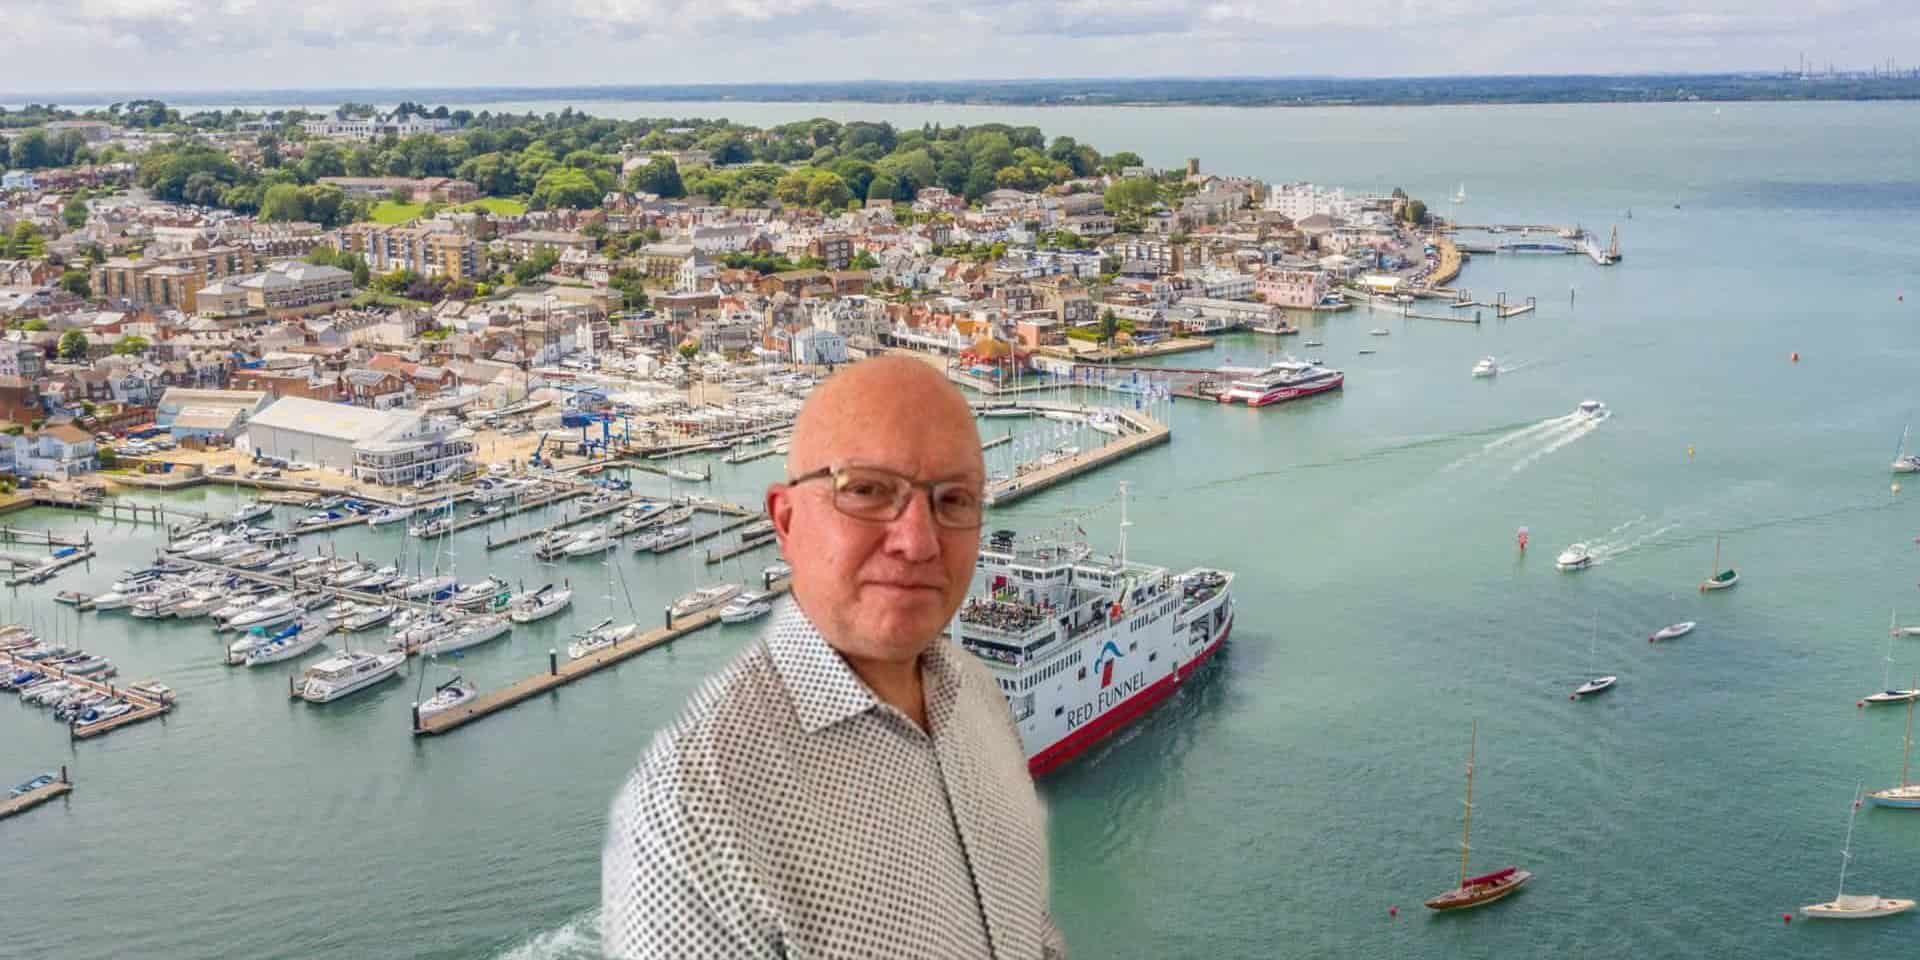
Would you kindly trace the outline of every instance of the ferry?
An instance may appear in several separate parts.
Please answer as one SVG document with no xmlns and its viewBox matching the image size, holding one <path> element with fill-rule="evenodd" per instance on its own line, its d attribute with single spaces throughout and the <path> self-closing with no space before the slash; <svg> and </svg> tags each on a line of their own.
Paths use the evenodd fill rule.
<svg viewBox="0 0 1920 960">
<path fill-rule="evenodd" d="M 1341 388 L 1345 377 L 1342 371 L 1314 363 L 1288 360 L 1275 363 L 1264 369 L 1231 381 L 1227 390 L 1217 397 L 1221 403 L 1243 402 L 1250 406 L 1258 407 L 1292 400 Z"/>
<path fill-rule="evenodd" d="M 987 665 L 1006 698 L 1034 776 L 1046 773 L 1125 726 L 1187 682 L 1229 636 L 1234 618 L 1233 573 L 1199 567 L 1180 573 L 1125 558 L 1098 555 L 1085 543 L 1046 540 L 1018 541 L 1012 531 L 995 532 L 978 559 L 973 592 L 949 626 L 949 636 Z"/>
</svg>

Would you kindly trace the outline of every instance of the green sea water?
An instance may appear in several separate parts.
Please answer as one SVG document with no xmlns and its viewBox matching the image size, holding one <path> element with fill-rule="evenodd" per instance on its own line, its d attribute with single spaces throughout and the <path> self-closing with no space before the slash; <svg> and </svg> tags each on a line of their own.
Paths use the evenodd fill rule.
<svg viewBox="0 0 1920 960">
<path fill-rule="evenodd" d="M 1834 896 L 1851 791 L 1898 781 L 1904 711 L 1854 707 L 1884 682 L 1888 614 L 1901 605 L 1920 620 L 1920 487 L 1893 496 L 1887 466 L 1917 399 L 1920 106 L 1796 104 L 1315 110 L 1049 109 L 726 104 L 673 110 L 764 122 L 823 114 L 898 122 L 1027 122 L 1167 166 L 1197 154 L 1205 169 L 1377 189 L 1401 185 L 1437 208 L 1465 180 L 1464 219 L 1619 225 L 1626 262 L 1604 269 L 1582 257 L 1476 258 L 1458 282 L 1481 296 L 1538 297 L 1537 313 L 1473 327 L 1358 310 L 1317 320 L 1288 349 L 1347 371 L 1344 392 L 1261 411 L 1176 402 L 1173 443 L 1001 512 L 994 526 L 1037 526 L 1111 500 L 1117 480 L 1130 480 L 1134 558 L 1236 569 L 1240 608 L 1233 640 L 1214 665 L 1141 723 L 1048 778 L 1055 914 L 1077 956 L 1849 956 L 1906 945 L 1920 920 L 1782 925 L 1781 913 Z M 206 626 L 74 613 L 50 602 L 55 589 L 100 589 L 159 545 L 154 529 L 41 510 L 11 522 L 90 533 L 107 547 L 92 565 L 8 595 L 9 613 L 115 659 L 127 679 L 158 677 L 182 692 L 169 718 L 75 745 L 44 713 L 0 699 L 0 775 L 17 780 L 65 762 L 80 785 L 72 797 L 0 825 L 4 901 L 12 917 L 5 955 L 71 957 L 591 957 L 604 810 L 647 738 L 752 635 L 745 626 L 708 630 L 440 739 L 411 739 L 406 706 L 446 663 L 325 708 L 287 700 L 285 670 L 227 668 Z M 578 587 L 573 612 L 467 653 L 458 666 L 484 688 L 536 672 L 567 633 L 609 614 L 652 624 L 671 597 L 714 579 L 756 574 L 767 553 L 710 570 L 691 555 L 539 565 L 525 546 L 490 553 L 476 532 L 454 538 L 442 568 Z M 1479 721 L 1473 866 L 1524 865 L 1537 879 L 1510 901 L 1469 915 L 1430 917 L 1418 904 L 1455 881 L 1469 724 Z M 1863 809 L 1855 829 L 1849 891 L 1920 896 L 1920 813 Z M 1237 334 L 1168 366 L 1258 363 L 1279 342 Z M 751 504 L 780 464 L 715 465 L 714 493 Z M 306 541 L 391 560 L 407 538 L 392 526 Z M 1574 540 L 1594 545 L 1602 561 L 1579 575 L 1555 572 L 1552 555 Z M 1702 596 L 1717 536 L 1743 584 Z M 184 508 L 231 510 L 233 493 L 205 488 L 162 498 Z M 1583 399 L 1603 400 L 1614 416 L 1588 431 L 1560 421 Z M 1578 704 L 1567 693 L 1594 671 L 1619 675 L 1617 690 Z M 1893 645 L 1895 684 L 1920 676 L 1920 640 Z M 1647 634 L 1680 619 L 1701 622 L 1691 637 L 1651 646 Z M 1097 543 L 1112 545 L 1118 517 L 1109 510 L 1082 520 Z M 1476 381 L 1467 371 L 1490 353 L 1504 372 Z"/>
</svg>

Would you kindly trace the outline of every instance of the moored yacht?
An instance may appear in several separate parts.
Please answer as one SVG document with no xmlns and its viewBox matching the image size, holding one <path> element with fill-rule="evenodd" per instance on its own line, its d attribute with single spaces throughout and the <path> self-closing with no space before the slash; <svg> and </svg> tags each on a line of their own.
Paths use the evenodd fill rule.
<svg viewBox="0 0 1920 960">
<path fill-rule="evenodd" d="M 776 595 L 766 591 L 747 591 L 739 594 L 721 610 L 720 618 L 723 623 L 735 624 L 752 621 L 771 612 Z"/>
<path fill-rule="evenodd" d="M 417 716 L 424 719 L 458 707 L 470 702 L 477 696 L 477 690 L 471 683 L 466 681 L 457 674 L 449 680 L 437 686 L 433 697 L 418 705 Z"/>
<path fill-rule="evenodd" d="M 310 618 L 283 627 L 266 641 L 252 645 L 247 649 L 243 661 L 249 667 L 265 665 L 294 659 L 316 649 L 333 628 L 324 621 Z"/>
<path fill-rule="evenodd" d="M 671 616 L 676 619 L 723 604 L 741 592 L 742 588 L 739 584 L 724 583 L 695 590 L 678 598 L 671 607 Z"/>
<path fill-rule="evenodd" d="M 368 525 L 375 527 L 408 519 L 415 512 L 413 507 L 395 506 L 386 506 L 375 510 L 367 516 Z"/>
<path fill-rule="evenodd" d="M 515 623 L 531 623 L 556 614 L 570 605 L 572 594 L 571 589 L 548 584 L 532 592 L 514 597 L 509 606 L 509 618 Z"/>
<path fill-rule="evenodd" d="M 314 703 L 330 702 L 349 695 L 395 675 L 406 660 L 406 654 L 401 652 L 373 654 L 358 652 L 345 652 L 322 661 L 308 668 L 297 690 L 301 698 Z"/>
<path fill-rule="evenodd" d="M 440 631 L 436 637 L 418 646 L 420 652 L 428 655 L 452 652 L 481 644 L 506 634 L 511 628 L 511 624 L 506 618 L 492 615 L 484 615 L 467 619 L 450 631 Z"/>
<path fill-rule="evenodd" d="M 571 659 L 579 659 L 601 650 L 610 648 L 632 636 L 638 629 L 637 624 L 615 625 L 611 617 L 603 620 L 583 634 L 576 635 L 577 639 L 568 646 L 568 654 Z"/>
</svg>

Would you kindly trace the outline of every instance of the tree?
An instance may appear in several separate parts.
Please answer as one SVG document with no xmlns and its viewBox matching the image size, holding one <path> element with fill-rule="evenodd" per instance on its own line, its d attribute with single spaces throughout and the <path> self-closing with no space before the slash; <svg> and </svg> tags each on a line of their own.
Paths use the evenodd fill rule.
<svg viewBox="0 0 1920 960">
<path fill-rule="evenodd" d="M 609 277 L 608 286 L 622 294 L 623 309 L 634 310 L 644 309 L 649 302 L 645 289 L 645 273 L 631 268 L 623 268 L 616 271 Z"/>
<path fill-rule="evenodd" d="M 1419 200 L 1411 200 L 1404 207 L 1405 218 L 1409 223 L 1417 225 L 1426 223 L 1427 208 L 1424 202 Z"/>
<path fill-rule="evenodd" d="M 57 354 L 62 360 L 75 361 L 83 359 L 87 356 L 89 344 L 85 334 L 76 328 L 64 333 L 58 341 Z"/>
<path fill-rule="evenodd" d="M 1125 178 L 1115 182 L 1105 190 L 1104 203 L 1107 210 L 1116 214 L 1139 214 L 1150 208 L 1159 198 L 1158 185 L 1149 178 Z"/>
<path fill-rule="evenodd" d="M 543 249 L 514 266 L 512 274 L 516 283 L 523 285 L 529 283 L 535 278 L 546 274 L 558 261 L 558 254 L 549 249 Z"/>
<path fill-rule="evenodd" d="M 588 209 L 599 205 L 604 192 L 587 171 L 571 167 L 555 166 L 545 172 L 539 179 L 530 201 L 544 209 L 561 208 Z"/>
<path fill-rule="evenodd" d="M 282 183 L 268 187 L 260 203 L 259 218 L 264 221 L 300 221 L 309 219 L 305 199 L 299 187 L 292 184 Z"/>
<path fill-rule="evenodd" d="M 59 286 L 78 297 L 85 299 L 91 297 L 91 291 L 88 272 L 84 269 L 72 268 L 63 272 L 58 279 Z"/>
<path fill-rule="evenodd" d="M 117 355 L 134 355 L 143 353 L 150 347 L 150 343 L 145 337 L 138 335 L 128 335 L 123 337 L 113 345 L 113 352 Z"/>
<path fill-rule="evenodd" d="M 700 345 L 698 341 L 690 339 L 681 343 L 677 349 L 680 356 L 684 359 L 690 361 L 699 353 Z"/>
<path fill-rule="evenodd" d="M 81 197 L 75 196 L 66 203 L 62 211 L 63 222 L 71 229 L 79 229 L 85 226 L 89 213 L 87 205 Z"/>
<path fill-rule="evenodd" d="M 635 170 L 628 180 L 628 189 L 635 192 L 651 193 L 666 198 L 677 198 L 685 195 L 686 190 L 676 163 L 671 158 L 662 156 Z"/>
<path fill-rule="evenodd" d="M 1110 309 L 1103 312 L 1100 318 L 1101 341 L 1111 346 L 1120 329 L 1120 321 L 1116 313 Z"/>
<path fill-rule="evenodd" d="M 13 165 L 26 169 L 35 169 L 52 166 L 52 149 L 49 141 L 44 132 L 39 130 L 31 130 L 13 141 L 11 151 L 11 161 Z"/>
</svg>

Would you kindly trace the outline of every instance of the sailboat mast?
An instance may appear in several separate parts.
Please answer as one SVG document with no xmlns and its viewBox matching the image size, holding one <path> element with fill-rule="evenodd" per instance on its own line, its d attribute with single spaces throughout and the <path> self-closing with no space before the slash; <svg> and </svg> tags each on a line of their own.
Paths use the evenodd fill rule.
<svg viewBox="0 0 1920 960">
<path fill-rule="evenodd" d="M 1855 820 L 1860 803 L 1860 795 L 1863 785 L 1857 785 L 1850 810 L 1849 820 L 1842 860 L 1839 889 L 1836 895 L 1836 902 L 1844 895 L 1844 882 L 1848 864 L 1850 860 L 1850 842 Z"/>
<path fill-rule="evenodd" d="M 1903 766 L 1901 778 L 1901 787 L 1904 788 L 1910 785 L 1909 775 L 1912 741 L 1912 729 L 1915 701 L 1910 698 L 1907 716 L 1907 725 L 1904 743 Z M 1915 687 L 1920 689 L 1920 678 L 1916 678 Z"/>
<path fill-rule="evenodd" d="M 1469 761 L 1467 768 L 1467 777 L 1465 809 L 1461 847 L 1461 861 L 1458 886 L 1464 887 L 1467 874 L 1470 845 L 1469 845 L 1472 805 L 1472 783 L 1475 757 L 1477 748 L 1477 719 L 1473 724 Z"/>
</svg>

